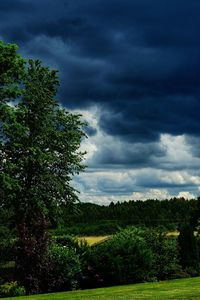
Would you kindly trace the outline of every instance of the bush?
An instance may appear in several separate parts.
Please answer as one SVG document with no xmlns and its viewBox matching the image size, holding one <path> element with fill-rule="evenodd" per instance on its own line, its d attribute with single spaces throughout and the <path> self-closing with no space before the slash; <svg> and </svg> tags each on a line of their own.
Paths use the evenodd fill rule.
<svg viewBox="0 0 200 300">
<path fill-rule="evenodd" d="M 178 239 L 180 258 L 180 262 L 183 268 L 184 269 L 185 269 L 188 274 L 191 274 L 191 276 L 197 276 L 199 273 L 200 265 L 199 261 L 198 244 L 198 239 L 194 235 L 193 229 L 189 223 L 187 225 L 187 223 L 182 225 L 180 229 L 180 233 Z"/>
<path fill-rule="evenodd" d="M 79 256 L 74 249 L 65 246 L 61 246 L 56 244 L 52 244 L 49 250 L 49 254 L 47 259 L 48 261 L 47 268 L 43 284 L 42 291 L 57 291 L 72 290 L 76 289 L 78 285 L 78 281 L 81 271 L 81 266 Z"/>
<path fill-rule="evenodd" d="M 165 232 L 161 230 L 151 229 L 147 229 L 144 233 L 144 237 L 147 243 L 148 248 L 152 250 L 153 256 L 152 276 L 156 277 L 159 280 L 174 278 L 175 274 L 182 274 L 181 267 L 178 263 L 178 250 L 177 239 L 173 237 L 168 237 Z"/>
<path fill-rule="evenodd" d="M 86 257 L 89 250 L 90 252 L 90 247 L 87 242 L 86 240 L 79 240 L 75 237 L 71 235 L 66 235 L 62 236 L 54 237 L 54 239 L 55 243 L 61 246 L 67 247 L 74 250 L 79 256 L 81 263 L 85 265 L 87 263 L 86 260 L 87 260 Z"/>
<path fill-rule="evenodd" d="M 130 228 L 121 231 L 115 235 L 109 240 L 101 244 L 96 246 L 93 251 L 91 258 L 91 265 L 89 270 L 92 275 L 98 280 L 103 281 L 103 285 L 126 284 L 151 280 L 150 279 L 153 260 L 153 255 L 151 249 L 149 249 L 145 240 L 143 236 L 144 234 L 143 230 L 138 228 Z"/>
<path fill-rule="evenodd" d="M 62 236 L 58 236 L 54 237 L 54 239 L 55 243 L 61 246 L 67 246 L 69 248 L 74 248 L 74 249 L 78 247 L 78 241 L 74 236 L 67 234 L 66 234 Z"/>
<path fill-rule="evenodd" d="M 14 279 L 15 263 L 14 261 L 10 261 L 0 264 L 0 275 L 1 281 L 0 279 L 0 284 L 2 284 L 6 282 L 12 281 Z"/>
<path fill-rule="evenodd" d="M 0 286 L 0 293 L 1 297 L 7 297 L 18 296 L 22 296 L 26 294 L 26 291 L 24 287 L 17 285 L 19 284 L 15 281 L 11 282 L 9 282 L 4 284 Z"/>
<path fill-rule="evenodd" d="M 90 256 L 91 248 L 88 244 L 86 240 L 79 240 L 75 237 L 70 235 L 63 235 L 65 236 L 60 236 L 54 237 L 54 240 L 58 245 L 66 247 L 72 249 L 78 255 L 81 267 L 81 272 L 78 277 L 79 285 L 81 288 L 85 288 L 89 287 L 87 283 L 87 276 L 84 275 L 87 273 L 88 261 L 88 257 Z"/>
<path fill-rule="evenodd" d="M 0 225 L 0 263 L 2 263 L 9 260 L 13 260 L 14 254 L 13 255 L 14 243 L 15 241 L 10 231 L 7 227 L 3 226 Z"/>
<path fill-rule="evenodd" d="M 178 255 L 177 238 L 167 237 L 166 233 L 160 230 L 130 227 L 116 234 L 109 240 L 92 248 L 92 252 L 88 261 L 88 269 L 85 274 L 90 278 L 91 287 L 103 285 L 128 284 L 138 282 L 151 281 L 174 278 L 188 276 L 182 270 L 181 266 L 178 263 Z"/>
</svg>

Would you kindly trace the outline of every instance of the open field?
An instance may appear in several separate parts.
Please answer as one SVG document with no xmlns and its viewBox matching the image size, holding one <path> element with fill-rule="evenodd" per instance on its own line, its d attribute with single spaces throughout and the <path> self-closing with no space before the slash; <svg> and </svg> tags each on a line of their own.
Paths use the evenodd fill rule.
<svg viewBox="0 0 200 300">
<path fill-rule="evenodd" d="M 170 231 L 167 233 L 167 237 L 168 236 L 178 237 L 180 233 L 179 231 Z M 198 232 L 196 231 L 194 231 L 194 235 L 197 236 Z"/>
<path fill-rule="evenodd" d="M 179 235 L 179 231 L 175 230 L 177 231 L 169 231 L 167 234 L 167 236 L 178 237 Z"/>
<path fill-rule="evenodd" d="M 87 241 L 89 245 L 93 245 L 101 242 L 108 239 L 110 237 L 108 236 L 86 236 L 84 237 L 78 237 L 79 240 L 85 240 Z"/>
<path fill-rule="evenodd" d="M 30 296 L 25 297 L 9 298 L 5 298 L 3 299 L 30 300 L 145 300 L 168 300 L 172 299 L 187 300 L 191 299 L 196 300 L 200 300 L 200 277 L 195 278 L 181 279 L 177 280 L 165 281 L 157 283 L 149 283 L 130 285 L 113 287 L 109 288 L 104 288 L 89 290 L 78 291 L 59 293 L 39 295 Z"/>
<path fill-rule="evenodd" d="M 92 245 L 100 243 L 108 239 L 110 239 L 108 238 L 112 236 L 110 235 L 106 235 L 102 236 L 86 236 L 78 237 L 78 240 L 86 240 L 90 246 L 91 245 Z M 179 231 L 169 231 L 167 234 L 167 236 L 178 237 L 179 233 Z M 197 233 L 198 232 L 195 232 L 195 236 Z"/>
</svg>

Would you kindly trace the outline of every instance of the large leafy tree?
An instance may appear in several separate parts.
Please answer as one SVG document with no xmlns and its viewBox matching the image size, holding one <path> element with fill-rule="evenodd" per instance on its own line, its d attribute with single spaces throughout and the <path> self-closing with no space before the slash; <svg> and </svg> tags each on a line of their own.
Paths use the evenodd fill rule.
<svg viewBox="0 0 200 300">
<path fill-rule="evenodd" d="M 21 94 L 20 84 L 24 75 L 24 70 L 25 62 L 24 60 L 17 52 L 18 47 L 17 46 L 13 44 L 9 44 L 5 45 L 2 40 L 1 42 L 0 40 L 0 103 L 8 101 L 14 98 L 15 98 Z"/>
<path fill-rule="evenodd" d="M 3 199 L 5 196 L 5 192 L 3 188 L 2 180 L 3 176 L 2 174 L 3 170 L 2 168 L 3 160 L 2 150 L 3 136 L 3 127 L 1 116 L 3 117 L 3 104 L 4 104 L 20 96 L 22 91 L 20 84 L 21 84 L 24 74 L 24 70 L 25 62 L 21 56 L 17 52 L 18 47 L 13 44 L 4 44 L 3 41 L 0 41 L 0 172 L 1 176 L 0 187 L 0 241 L 0 262 L 4 261 L 10 254 L 8 250 L 10 243 L 12 243 L 12 237 L 10 229 L 10 221 L 11 212 L 10 208 L 8 209 L 3 209 L 2 204 Z"/>
<path fill-rule="evenodd" d="M 1 141 L 1 179 L 4 195 L 1 200 L 1 204 L 5 206 L 13 207 L 17 223 L 21 220 L 29 222 L 39 214 L 49 217 L 49 213 L 53 213 L 62 204 L 67 203 L 73 203 L 77 198 L 75 191 L 70 182 L 73 175 L 83 170 L 82 160 L 84 153 L 79 151 L 81 139 L 84 134 L 82 130 L 83 123 L 80 119 L 80 115 L 72 114 L 60 107 L 54 97 L 56 93 L 58 82 L 56 72 L 42 66 L 39 61 L 30 61 L 24 84 L 23 96 L 14 107 L 6 103 L 1 105 L 2 138 Z"/>
<path fill-rule="evenodd" d="M 7 90 L 8 98 L 13 97 L 17 100 L 13 106 L 7 101 L 1 101 L 0 108 L 0 161 L 1 207 L 7 207 L 12 209 L 18 235 L 17 269 L 17 273 L 22 275 L 19 279 L 31 290 L 37 290 L 38 283 L 36 279 L 38 274 L 48 246 L 47 225 L 52 216 L 55 216 L 62 204 L 73 204 L 77 199 L 77 194 L 71 183 L 72 176 L 84 169 L 82 162 L 84 153 L 79 151 L 81 140 L 84 135 L 82 128 L 84 124 L 81 120 L 80 115 L 72 114 L 60 107 L 55 97 L 59 83 L 58 81 L 57 72 L 41 65 L 41 62 L 30 60 L 25 66 L 23 61 L 20 57 L 20 62 L 23 69 L 22 76 L 15 75 L 15 68 L 19 69 L 18 64 L 14 63 L 10 71 L 9 90 L 2 81 L 2 90 Z M 4 45 L 5 54 L 6 49 Z"/>
</svg>

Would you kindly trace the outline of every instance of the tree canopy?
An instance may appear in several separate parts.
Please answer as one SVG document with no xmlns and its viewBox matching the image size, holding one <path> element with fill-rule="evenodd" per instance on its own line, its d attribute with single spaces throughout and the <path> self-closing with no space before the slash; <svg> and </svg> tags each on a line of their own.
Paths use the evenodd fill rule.
<svg viewBox="0 0 200 300">
<path fill-rule="evenodd" d="M 85 135 L 82 129 L 84 124 L 80 115 L 71 113 L 60 106 L 56 98 L 59 81 L 56 71 L 42 65 L 40 61 L 29 60 L 25 61 L 17 52 L 17 46 L 11 44 L 7 45 L 0 42 L 0 147 L 0 206 L 12 210 L 12 217 L 15 222 L 18 238 L 17 271 L 25 277 L 20 279 L 30 290 L 35 288 L 33 282 L 27 282 L 27 278 L 32 278 L 37 275 L 37 271 L 47 248 L 48 240 L 46 236 L 47 230 L 47 224 L 58 211 L 61 205 L 72 204 L 78 200 L 76 191 L 71 183 L 72 177 L 84 169 L 83 160 L 84 153 L 79 150 L 82 139 Z M 36 273 L 32 274 L 34 268 Z"/>
<path fill-rule="evenodd" d="M 59 83 L 56 71 L 42 66 L 41 62 L 31 60 L 25 65 L 22 59 L 17 55 L 8 59 L 13 59 L 10 64 L 11 69 L 0 77 L 4 78 L 10 75 L 6 82 L 12 82 L 12 87 L 15 87 L 15 93 L 9 94 L 9 99 L 17 93 L 22 95 L 14 105 L 10 105 L 10 102 L 1 101 L 0 108 L 1 135 L 0 144 L 0 167 L 1 173 L 0 177 L 2 190 L 1 205 L 12 207 L 17 219 L 25 218 L 35 214 L 40 213 L 47 215 L 51 212 L 53 208 L 57 209 L 60 203 L 71 203 L 77 200 L 76 192 L 70 183 L 73 175 L 83 170 L 84 168 L 82 161 L 84 153 L 79 151 L 81 140 L 84 135 L 82 128 L 84 124 L 81 120 L 79 115 L 69 113 L 66 109 L 60 107 L 55 97 Z M 14 67 L 18 68 L 17 58 L 23 67 L 20 71 L 23 76 L 19 82 L 20 75 L 16 76 L 17 72 Z M 6 84 L 2 79 L 2 84 L 3 96 L 7 90 Z M 5 54 L 10 48 L 14 51 L 17 47 L 13 47 L 4 46 Z M 12 77 L 13 67 L 15 72 Z"/>
</svg>

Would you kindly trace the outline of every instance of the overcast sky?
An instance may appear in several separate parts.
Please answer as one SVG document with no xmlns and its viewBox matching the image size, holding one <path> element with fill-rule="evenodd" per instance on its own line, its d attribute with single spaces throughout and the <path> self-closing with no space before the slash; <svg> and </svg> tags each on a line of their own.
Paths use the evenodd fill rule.
<svg viewBox="0 0 200 300">
<path fill-rule="evenodd" d="M 87 131 L 88 138 L 81 146 L 88 151 L 86 162 L 88 167 L 84 174 L 76 178 L 74 183 L 80 191 L 80 200 L 106 204 L 111 201 L 154 198 L 162 199 L 176 196 L 195 197 L 200 194 L 200 16 L 200 0 L 184 1 L 180 0 L 14 0 L 0 0 L 0 38 L 7 42 L 17 43 L 20 47 L 20 52 L 26 57 L 40 59 L 46 64 L 59 70 L 61 85 L 58 97 L 62 105 L 73 111 L 80 111 L 89 123 Z"/>
</svg>

